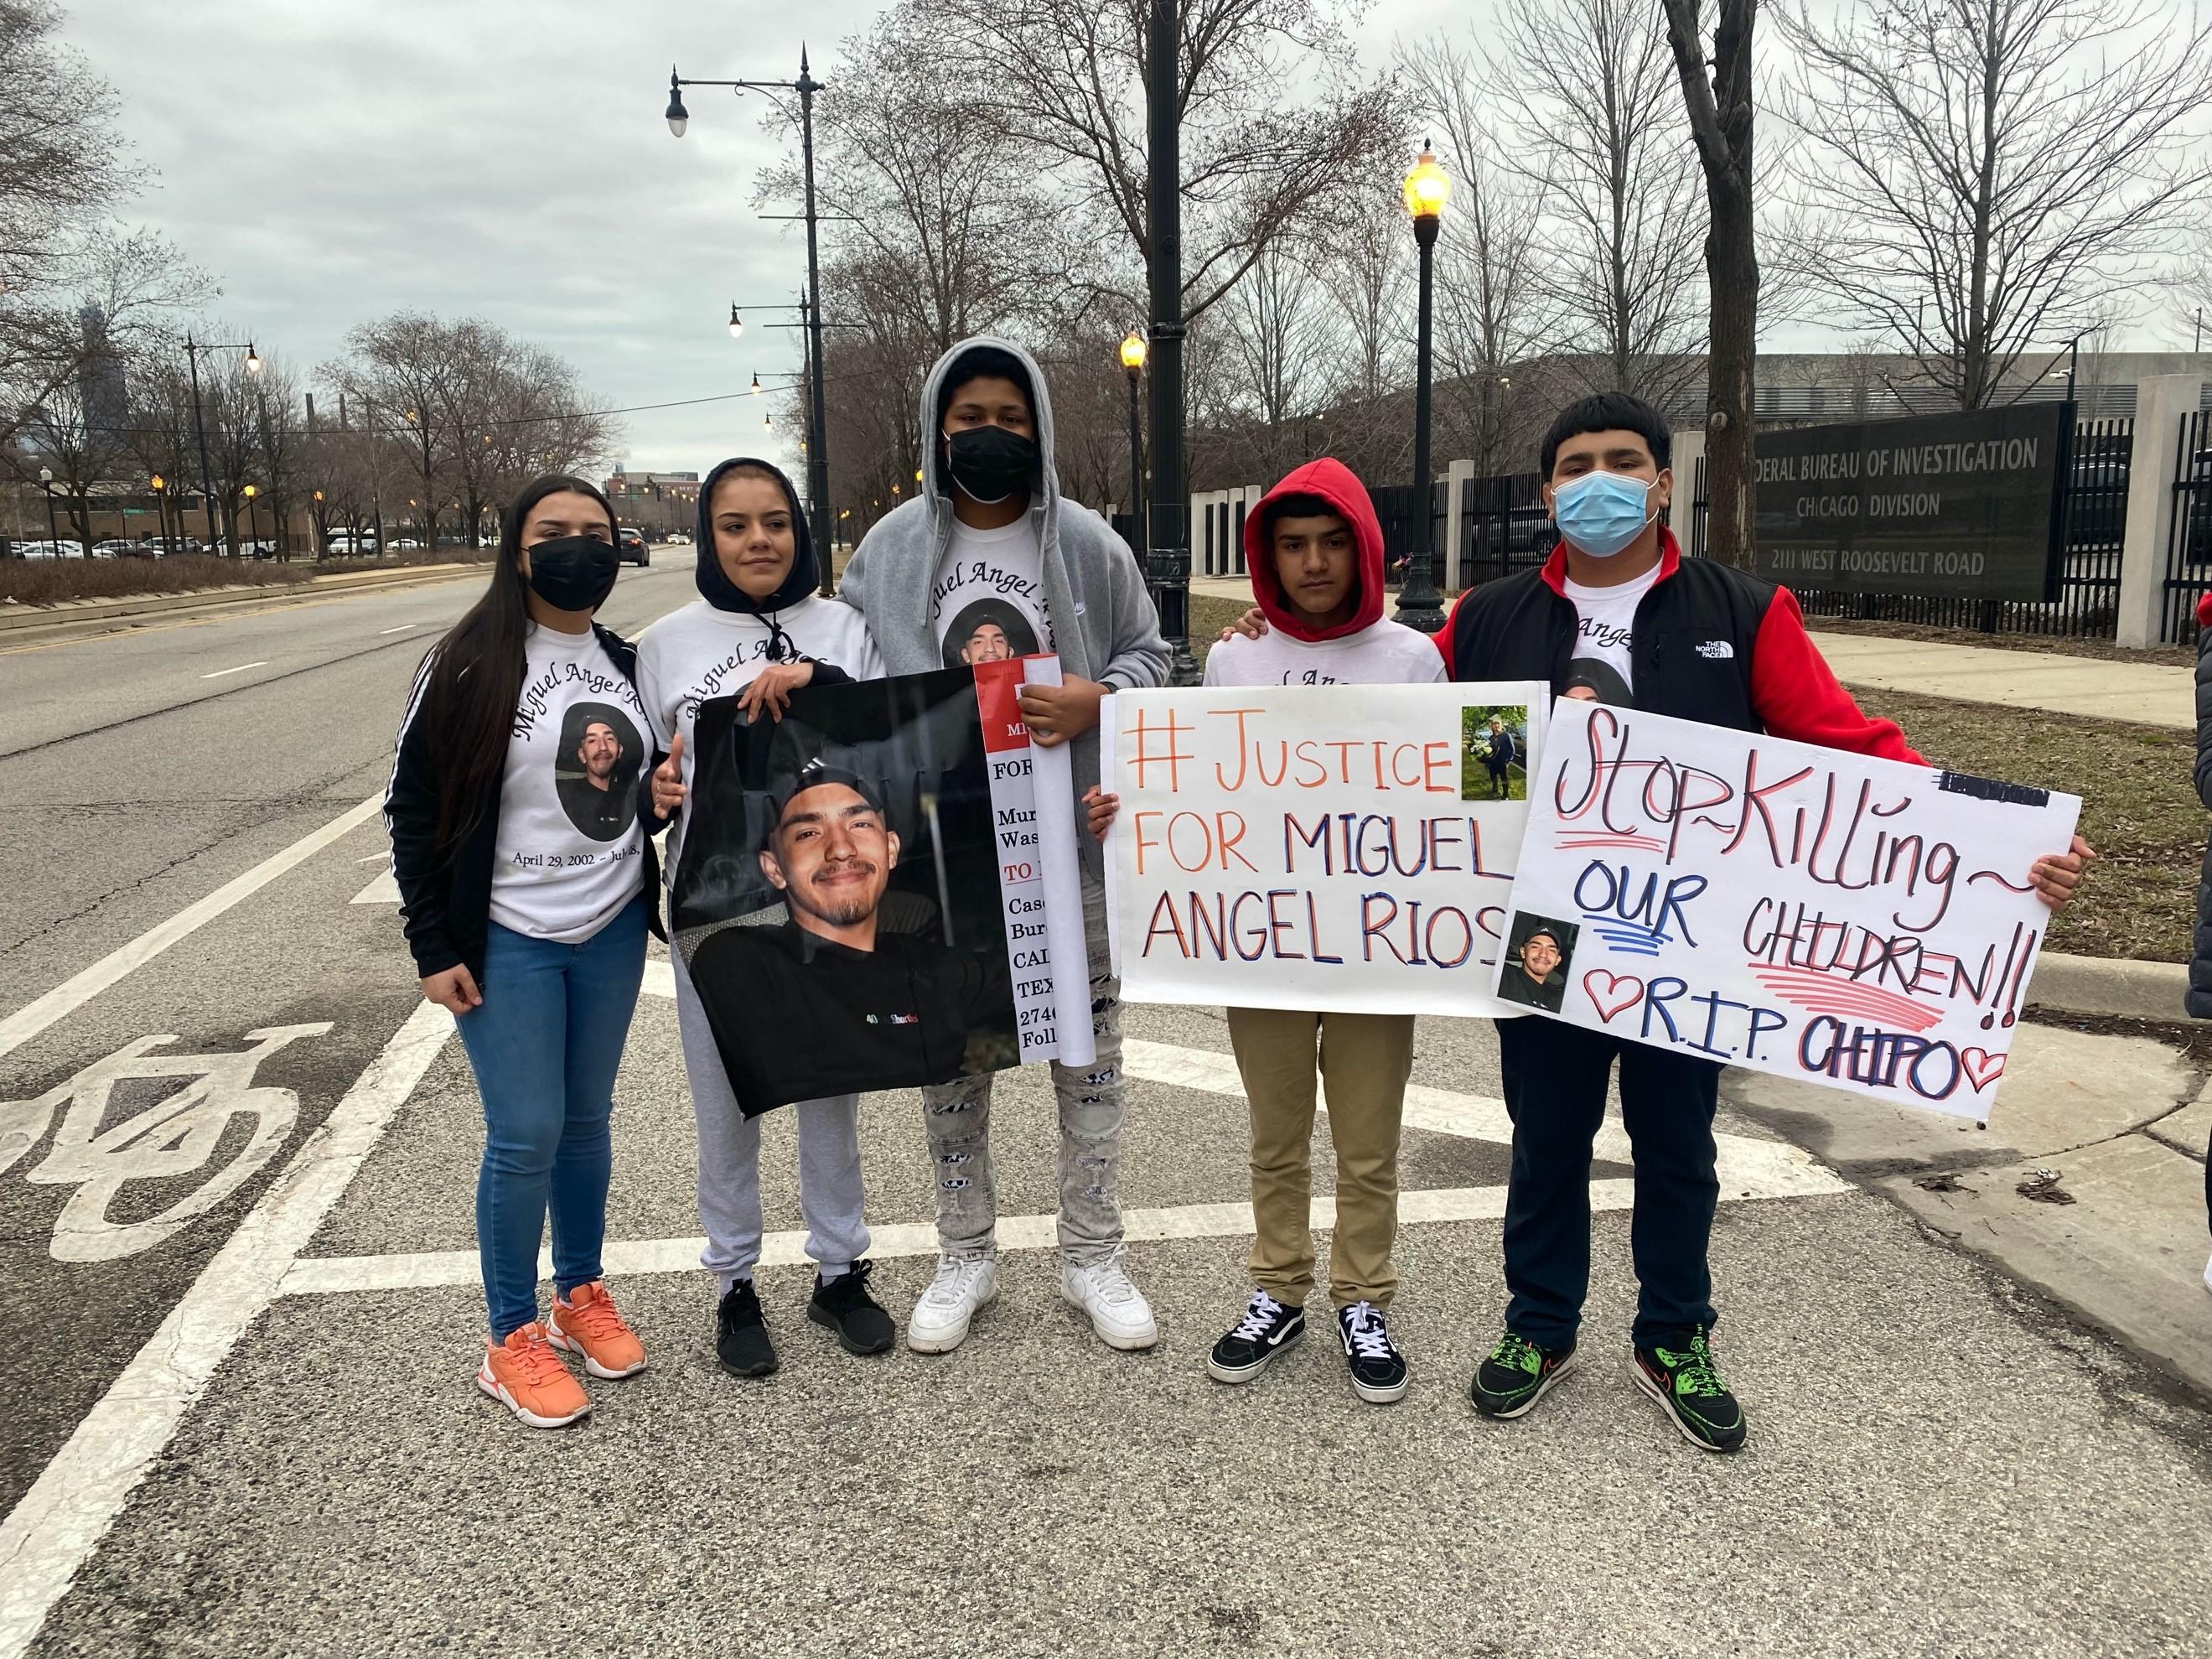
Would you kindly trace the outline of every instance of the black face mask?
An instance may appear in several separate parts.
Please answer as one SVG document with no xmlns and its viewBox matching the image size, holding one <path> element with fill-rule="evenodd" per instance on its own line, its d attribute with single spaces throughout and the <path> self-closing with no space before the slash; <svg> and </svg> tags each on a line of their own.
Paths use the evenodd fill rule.
<svg viewBox="0 0 2212 1659">
<path fill-rule="evenodd" d="M 528 548 L 530 588 L 553 608 L 567 611 L 593 611 L 606 599 L 616 582 L 619 561 L 617 550 L 611 543 L 586 536 L 573 536 L 540 542 Z"/>
<path fill-rule="evenodd" d="M 945 439 L 948 469 L 954 483 L 979 505 L 994 505 L 1032 488 L 1038 464 L 1038 447 L 1033 441 L 1001 427 L 988 425 L 954 432 Z"/>
</svg>

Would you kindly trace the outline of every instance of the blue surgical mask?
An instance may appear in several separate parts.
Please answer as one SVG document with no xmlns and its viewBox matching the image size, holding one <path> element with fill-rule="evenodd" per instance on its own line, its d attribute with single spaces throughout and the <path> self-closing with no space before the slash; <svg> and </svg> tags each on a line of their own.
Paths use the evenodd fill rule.
<svg viewBox="0 0 2212 1659">
<path fill-rule="evenodd" d="M 1564 538 L 1577 550 L 1594 558 L 1608 558 L 1618 555 L 1637 538 L 1657 512 L 1647 506 L 1653 484 L 1631 477 L 1597 470 L 1554 489 L 1553 517 Z"/>
</svg>

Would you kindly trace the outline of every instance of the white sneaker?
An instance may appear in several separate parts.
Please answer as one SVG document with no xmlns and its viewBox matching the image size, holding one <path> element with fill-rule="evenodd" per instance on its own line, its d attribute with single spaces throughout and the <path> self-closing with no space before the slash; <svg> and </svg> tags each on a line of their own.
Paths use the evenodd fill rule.
<svg viewBox="0 0 2212 1659">
<path fill-rule="evenodd" d="M 941 1255 L 933 1281 L 910 1311 L 907 1344 L 915 1352 L 927 1353 L 946 1352 L 957 1348 L 966 1338 L 973 1316 L 995 1299 L 999 1287 L 995 1260 Z"/>
<path fill-rule="evenodd" d="M 1147 1349 L 1158 1341 L 1157 1326 L 1149 1304 L 1127 1277 L 1119 1255 L 1087 1266 L 1063 1265 L 1062 1293 L 1066 1301 L 1088 1315 L 1097 1335 L 1111 1347 L 1127 1351 Z"/>
</svg>

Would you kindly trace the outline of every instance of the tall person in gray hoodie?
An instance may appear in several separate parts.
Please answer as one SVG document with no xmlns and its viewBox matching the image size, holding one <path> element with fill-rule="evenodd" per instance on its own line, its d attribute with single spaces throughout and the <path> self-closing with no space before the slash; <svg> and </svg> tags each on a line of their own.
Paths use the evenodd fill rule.
<svg viewBox="0 0 2212 1659">
<path fill-rule="evenodd" d="M 1161 685 L 1169 656 L 1133 555 L 1099 514 L 1060 497 L 1054 462 L 1052 408 L 1042 373 L 1024 349 L 981 337 L 958 343 L 933 366 L 921 394 L 922 491 L 873 526 L 854 553 L 840 592 L 866 616 L 890 675 L 920 672 L 996 655 L 1056 653 L 1064 684 L 1025 690 L 1020 707 L 1036 744 L 1069 745 L 1077 799 L 1098 780 L 1098 704 L 1116 690 Z M 1121 1068 L 1119 981 L 1110 975 L 1101 854 L 1085 842 L 1081 875 L 1097 1050 L 1094 1063 L 1079 1070 L 1053 1064 L 1060 1121 L 1058 1231 L 1064 1297 L 1088 1316 L 1099 1338 L 1118 1349 L 1149 1348 L 1158 1338 L 1151 1306 L 1126 1275 L 1118 1180 L 1125 1085 Z M 919 1352 L 948 1352 L 965 1339 L 972 1316 L 997 1296 L 994 1183 L 988 1139 L 992 1078 L 988 1074 L 923 1091 L 924 1114 L 936 1177 L 940 1259 L 934 1280 L 909 1316 L 908 1345 Z"/>
</svg>

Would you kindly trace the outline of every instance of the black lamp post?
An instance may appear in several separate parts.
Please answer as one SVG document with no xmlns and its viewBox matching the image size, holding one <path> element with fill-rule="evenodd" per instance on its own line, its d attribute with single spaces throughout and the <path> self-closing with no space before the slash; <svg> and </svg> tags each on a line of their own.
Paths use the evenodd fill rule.
<svg viewBox="0 0 2212 1659">
<path fill-rule="evenodd" d="M 1129 510 L 1133 548 L 1141 562 L 1146 539 L 1144 532 L 1142 440 L 1140 412 L 1140 380 L 1148 353 L 1147 343 L 1140 332 L 1133 329 L 1120 344 L 1120 360 L 1127 373 L 1129 392 L 1130 502 Z"/>
<path fill-rule="evenodd" d="M 1425 142 L 1421 154 L 1403 182 L 1404 201 L 1416 232 L 1419 264 L 1413 531 L 1407 568 L 1395 620 L 1431 635 L 1444 625 L 1434 551 L 1431 464 L 1431 364 L 1433 252 L 1450 182 Z"/>
<path fill-rule="evenodd" d="M 258 556 L 258 515 L 256 512 L 256 500 L 258 493 L 257 486 L 247 483 L 242 490 L 249 510 L 249 546 L 254 548 Z"/>
<path fill-rule="evenodd" d="M 1147 567 L 1162 630 L 1170 651 L 1169 684 L 1194 686 L 1200 678 L 1188 641 L 1189 548 L 1184 446 L 1182 348 L 1186 330 L 1182 311 L 1180 218 L 1179 100 L 1180 32 L 1178 0 L 1150 0 L 1146 47 L 1148 146 L 1147 211 L 1151 358 L 1150 415 L 1152 467 Z"/>
<path fill-rule="evenodd" d="M 815 545 L 827 550 L 831 544 L 828 517 L 830 493 L 824 407 L 817 200 L 811 119 L 812 96 L 824 87 L 811 77 L 806 50 L 803 46 L 799 76 L 793 81 L 702 80 L 681 78 L 672 67 L 670 97 L 665 113 L 672 134 L 681 139 L 688 127 L 689 114 L 680 94 L 684 86 L 727 86 L 739 95 L 746 89 L 797 92 L 799 99 L 804 174 L 804 219 L 806 228 L 811 396 L 809 399 L 806 453 L 810 527 Z M 733 303 L 729 325 L 732 337 L 739 336 L 743 325 Z M 830 589 L 830 558 L 823 553 L 823 590 Z"/>
<path fill-rule="evenodd" d="M 39 475 L 39 480 L 45 500 L 49 523 L 49 545 L 58 557 L 59 554 L 58 527 L 55 517 L 52 484 L 54 475 L 50 468 L 41 467 Z"/>
<path fill-rule="evenodd" d="M 263 365 L 251 341 L 243 344 L 210 344 L 196 342 L 188 331 L 185 343 L 187 355 L 195 429 L 202 475 L 204 502 L 210 551 L 220 553 L 221 543 L 216 532 L 209 453 L 204 422 L 201 392 L 197 369 L 197 356 L 222 350 L 244 350 L 246 354 L 246 366 L 250 374 L 259 374 Z"/>
</svg>

